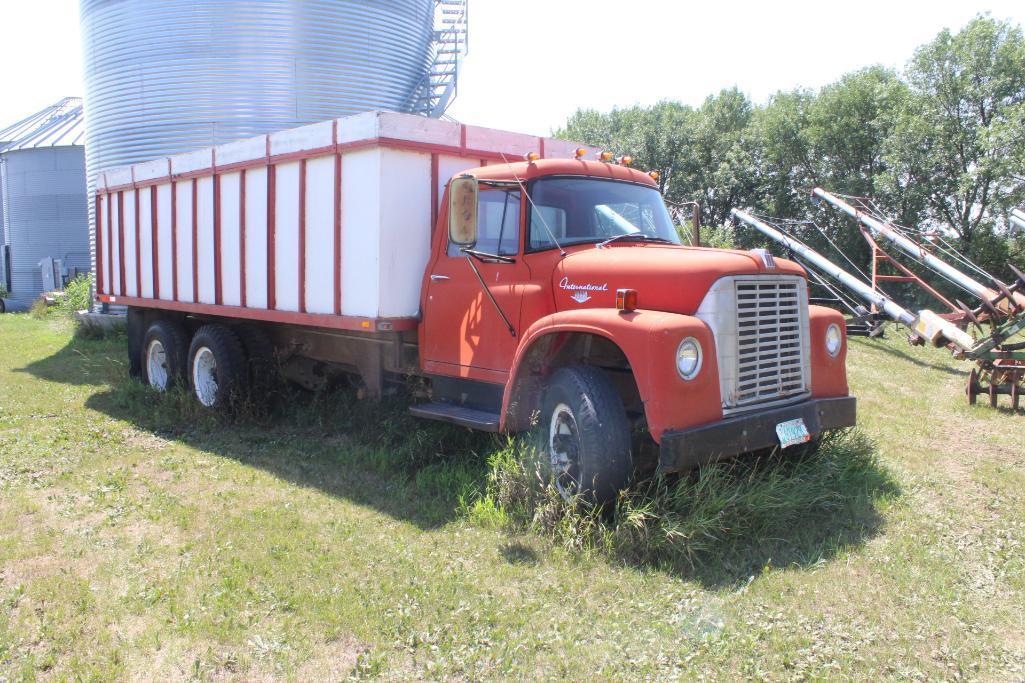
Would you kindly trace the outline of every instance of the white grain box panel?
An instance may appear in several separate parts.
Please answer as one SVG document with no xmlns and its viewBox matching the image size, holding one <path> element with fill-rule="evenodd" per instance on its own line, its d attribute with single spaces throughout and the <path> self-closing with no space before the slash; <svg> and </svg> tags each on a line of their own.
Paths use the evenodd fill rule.
<svg viewBox="0 0 1025 683">
<path fill-rule="evenodd" d="M 263 309 L 268 308 L 268 299 L 267 216 L 267 191 L 268 173 L 266 168 L 258 167 L 247 170 L 245 174 L 244 233 L 245 248 L 244 289 L 246 306 Z"/>
<path fill-rule="evenodd" d="M 275 268 L 275 310 L 299 312 L 299 256 L 298 252 L 299 234 L 299 162 L 280 163 L 276 167 L 275 188 L 276 192 L 275 199 L 274 260 Z"/>
<path fill-rule="evenodd" d="M 378 118 L 378 137 L 435 145 L 458 147 L 461 141 L 461 124 L 426 117 L 387 113 L 381 113 Z"/>
<path fill-rule="evenodd" d="M 218 146 L 215 150 L 216 161 L 218 166 L 223 166 L 260 159 L 266 156 L 267 140 L 266 136 L 258 136 L 228 143 Z"/>
<path fill-rule="evenodd" d="M 333 145 L 333 121 L 326 121 L 270 134 L 270 151 L 271 155 L 287 154 L 327 147 Z"/>
<path fill-rule="evenodd" d="M 198 178 L 196 186 L 197 196 L 197 225 L 196 229 L 197 249 L 197 266 L 198 302 L 206 304 L 212 304 L 216 303 L 214 218 L 213 213 L 213 180 L 212 176 Z"/>
<path fill-rule="evenodd" d="M 110 211 L 111 211 L 109 252 L 111 256 L 111 293 L 120 296 L 125 295 L 121 275 L 121 263 L 120 216 L 120 207 L 117 193 L 111 194 Z"/>
<path fill-rule="evenodd" d="M 134 165 L 135 182 L 143 182 L 158 179 L 166 178 L 169 173 L 169 165 L 167 159 L 163 158 Z"/>
<path fill-rule="evenodd" d="M 152 298 L 154 289 L 153 268 L 153 255 L 151 209 L 151 191 L 155 191 L 155 188 L 141 188 L 138 193 L 139 240 L 138 249 L 138 255 L 140 266 L 140 283 L 141 289 L 138 295 L 145 298 Z"/>
<path fill-rule="evenodd" d="M 173 250 L 172 225 L 171 188 L 170 182 L 154 187 L 157 194 L 157 250 L 158 278 L 157 276 L 159 298 L 163 300 L 173 300 L 174 255 Z"/>
<path fill-rule="evenodd" d="M 431 154 L 391 149 L 380 149 L 380 252 L 379 259 L 380 299 L 377 315 L 381 317 L 408 317 L 418 315 L 421 284 L 430 251 L 431 187 L 430 182 Z"/>
<path fill-rule="evenodd" d="M 377 317 L 379 293 L 379 251 L 380 245 L 378 227 L 380 223 L 381 158 L 380 149 L 374 148 L 346 153 L 343 157 L 342 186 L 342 309 L 343 315 Z"/>
<path fill-rule="evenodd" d="M 112 214 L 113 196 L 109 194 L 104 196 L 101 202 L 101 218 L 99 222 L 99 227 L 101 238 L 100 246 L 102 250 L 101 256 L 103 271 L 103 291 L 107 294 L 114 293 L 112 273 L 115 264 L 116 254 L 112 248 L 112 232 L 113 218 Z"/>
<path fill-rule="evenodd" d="M 192 172 L 211 168 L 213 164 L 213 152 L 211 147 L 205 149 L 178 155 L 170 157 L 171 165 L 171 170 L 173 174 L 191 173 Z"/>
<path fill-rule="evenodd" d="M 237 307 L 241 302 L 241 264 L 240 215 L 240 172 L 222 174 L 220 178 L 220 251 L 219 255 L 222 281 L 222 304 Z"/>
<path fill-rule="evenodd" d="M 378 121 L 380 116 L 379 112 L 367 112 L 337 119 L 337 131 L 338 143 L 348 143 L 376 139 L 379 134 Z"/>
<path fill-rule="evenodd" d="M 310 160 L 307 164 L 305 224 L 305 300 L 307 312 L 328 314 L 334 313 L 335 291 L 334 261 L 335 253 L 335 156 L 329 156 Z"/>
<path fill-rule="evenodd" d="M 470 149 L 504 154 L 510 162 L 523 160 L 523 156 L 531 151 L 540 152 L 540 138 L 523 134 L 473 126 L 466 126 L 466 147 Z"/>
<path fill-rule="evenodd" d="M 195 302 L 195 296 L 193 284 L 193 236 L 192 205 L 193 185 L 191 181 L 182 181 L 176 183 L 176 226 L 175 235 L 177 242 L 176 258 L 177 264 L 177 284 L 178 300 L 185 302 Z"/>
</svg>

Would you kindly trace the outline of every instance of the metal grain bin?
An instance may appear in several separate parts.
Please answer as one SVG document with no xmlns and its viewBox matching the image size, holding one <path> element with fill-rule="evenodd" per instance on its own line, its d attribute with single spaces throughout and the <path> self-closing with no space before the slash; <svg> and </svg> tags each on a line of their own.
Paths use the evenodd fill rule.
<svg viewBox="0 0 1025 683">
<path fill-rule="evenodd" d="M 60 279 L 90 269 L 90 258 L 84 150 L 82 145 L 84 136 L 82 104 L 79 98 L 67 98 L 0 131 L 0 225 L 0 278 L 10 292 L 7 302 L 13 310 L 25 309 L 44 291 L 61 285 Z M 45 285 L 42 268 L 43 263 L 50 265 Z M 58 263 L 63 272 L 53 272 L 53 263 Z"/>
<path fill-rule="evenodd" d="M 88 163 L 91 175 L 97 171 L 368 110 L 410 111 L 415 107 L 416 91 L 434 59 L 435 0 L 267 0 L 252 3 L 234 0 L 81 0 L 81 13 L 85 66 Z"/>
</svg>

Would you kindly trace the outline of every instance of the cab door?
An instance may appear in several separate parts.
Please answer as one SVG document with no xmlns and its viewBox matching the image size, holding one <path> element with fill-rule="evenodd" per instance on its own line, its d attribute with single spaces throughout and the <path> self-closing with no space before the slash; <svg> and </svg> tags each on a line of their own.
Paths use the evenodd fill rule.
<svg viewBox="0 0 1025 683">
<path fill-rule="evenodd" d="M 478 229 L 474 251 L 512 259 L 511 263 L 483 256 L 476 258 L 461 252 L 459 246 L 449 241 L 445 252 L 437 257 L 428 274 L 425 312 L 424 359 L 432 364 L 431 371 L 456 376 L 501 379 L 500 373 L 509 372 L 519 339 L 511 333 L 502 313 L 517 335 L 523 286 L 530 280 L 530 271 L 522 258 L 523 196 L 518 186 L 493 187 L 481 184 L 478 196 Z M 494 304 L 485 290 L 485 285 L 494 299 Z"/>
</svg>

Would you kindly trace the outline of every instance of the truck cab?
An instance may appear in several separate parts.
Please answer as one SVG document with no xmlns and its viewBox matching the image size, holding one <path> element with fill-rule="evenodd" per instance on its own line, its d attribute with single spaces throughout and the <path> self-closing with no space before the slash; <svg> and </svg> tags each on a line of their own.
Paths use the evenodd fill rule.
<svg viewBox="0 0 1025 683">
<path fill-rule="evenodd" d="M 628 484 L 635 467 L 639 434 L 658 446 L 658 470 L 671 473 L 750 451 L 813 442 L 826 430 L 855 424 L 855 399 L 849 396 L 845 367 L 846 341 L 843 317 L 832 309 L 809 305 L 806 272 L 798 265 L 763 252 L 697 248 L 682 244 L 653 177 L 622 164 L 578 159 L 553 159 L 491 165 L 465 171 L 450 181 L 440 208 L 421 292 L 420 367 L 432 379 L 433 402 L 413 408 L 419 415 L 509 434 L 535 429 L 559 490 L 607 502 Z"/>
</svg>

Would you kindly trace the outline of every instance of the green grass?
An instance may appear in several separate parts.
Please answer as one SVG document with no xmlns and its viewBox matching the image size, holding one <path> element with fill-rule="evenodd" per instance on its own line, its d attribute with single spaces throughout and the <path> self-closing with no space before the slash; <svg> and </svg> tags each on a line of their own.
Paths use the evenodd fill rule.
<svg viewBox="0 0 1025 683">
<path fill-rule="evenodd" d="M 516 443 L 411 419 L 398 398 L 377 406 L 343 393 L 280 396 L 270 414 L 248 412 L 229 421 L 203 413 L 180 394 L 159 396 L 126 379 L 121 340 L 75 338 L 67 322 L 8 315 L 0 320 L 0 679 L 128 679 L 547 678 L 956 678 L 1018 679 L 1025 675 L 1025 497 L 1025 415 L 965 405 L 962 386 L 965 367 L 938 350 L 909 348 L 895 333 L 885 342 L 852 340 L 851 384 L 860 401 L 860 429 L 829 442 L 816 457 L 737 461 L 677 480 L 646 483 L 621 500 L 615 520 L 572 510 L 537 484 Z"/>
</svg>

